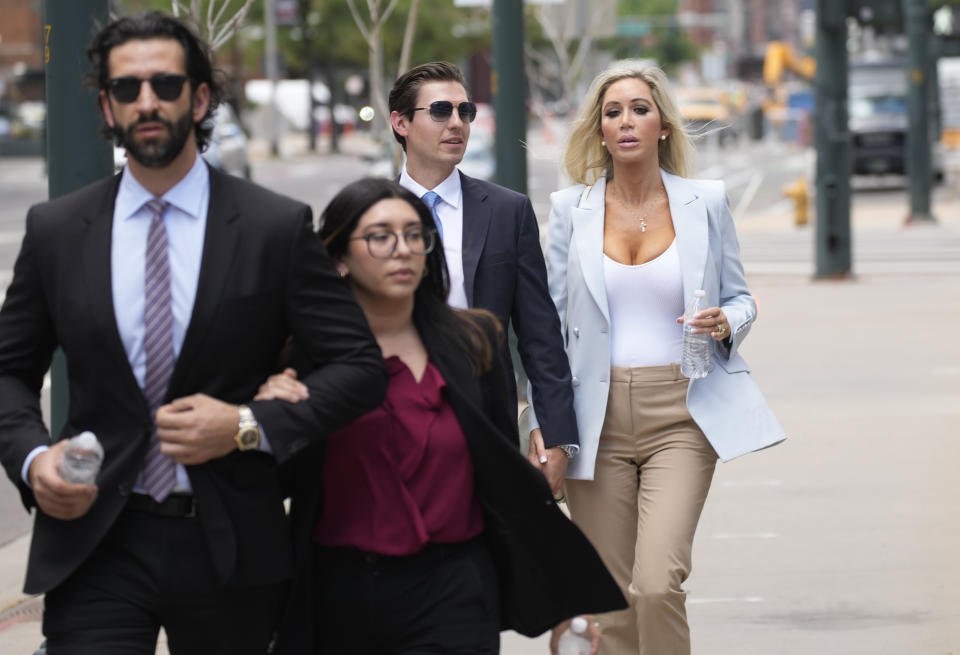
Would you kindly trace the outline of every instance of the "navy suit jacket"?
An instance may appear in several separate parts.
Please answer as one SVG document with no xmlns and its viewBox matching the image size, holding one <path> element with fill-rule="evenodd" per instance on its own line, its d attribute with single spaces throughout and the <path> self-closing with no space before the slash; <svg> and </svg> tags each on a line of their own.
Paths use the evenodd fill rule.
<svg viewBox="0 0 960 655">
<path fill-rule="evenodd" d="M 579 444 L 573 404 L 570 369 L 564 348 L 559 318 L 549 293 L 546 271 L 535 213 L 527 196 L 491 183 L 471 178 L 460 172 L 463 201 L 463 235 L 462 252 L 465 290 L 469 306 L 489 310 L 499 319 L 504 328 L 511 322 L 518 338 L 518 350 L 533 391 L 531 400 L 547 447 L 565 444 Z M 517 391 L 508 347 L 505 342 L 501 352 L 508 371 L 508 401 L 513 409 L 517 404 Z"/>
</svg>

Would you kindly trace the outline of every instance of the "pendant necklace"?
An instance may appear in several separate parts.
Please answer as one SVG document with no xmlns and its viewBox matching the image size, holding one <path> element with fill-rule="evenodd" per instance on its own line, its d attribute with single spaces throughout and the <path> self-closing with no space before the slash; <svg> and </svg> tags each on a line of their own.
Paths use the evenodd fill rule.
<svg viewBox="0 0 960 655">
<path fill-rule="evenodd" d="M 618 190 L 617 197 L 618 195 L 618 200 L 625 209 L 636 218 L 636 214 L 633 212 L 631 207 L 625 200 Z M 640 216 L 639 221 L 641 233 L 645 233 L 647 228 L 646 219 L 649 214 L 649 211 Z"/>
</svg>

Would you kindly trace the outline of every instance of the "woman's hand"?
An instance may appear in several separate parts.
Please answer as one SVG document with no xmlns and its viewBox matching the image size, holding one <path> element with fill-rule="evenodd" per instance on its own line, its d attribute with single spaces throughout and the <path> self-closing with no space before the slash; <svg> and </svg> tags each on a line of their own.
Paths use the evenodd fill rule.
<svg viewBox="0 0 960 655">
<path fill-rule="evenodd" d="M 600 633 L 598 624 L 594 619 L 592 615 L 582 615 L 587 621 L 588 625 L 586 635 L 591 644 L 591 648 L 590 655 L 597 655 L 599 647 Z M 551 655 L 557 655 L 559 647 L 559 640 L 561 636 L 569 627 L 572 619 L 569 619 L 554 627 L 551 632 L 550 647 Z"/>
<path fill-rule="evenodd" d="M 261 385 L 254 400 L 284 400 L 291 403 L 296 403 L 309 397 L 308 388 L 301 382 L 297 380 L 297 372 L 291 368 L 287 368 L 281 373 L 270 376 L 265 383 Z"/>
<path fill-rule="evenodd" d="M 712 307 L 699 311 L 691 322 L 691 324 L 695 329 L 695 333 L 701 334 L 709 333 L 712 338 L 718 341 L 729 338 L 731 334 L 729 323 L 722 309 L 718 307 Z M 684 316 L 677 317 L 677 323 L 684 323 Z"/>
</svg>

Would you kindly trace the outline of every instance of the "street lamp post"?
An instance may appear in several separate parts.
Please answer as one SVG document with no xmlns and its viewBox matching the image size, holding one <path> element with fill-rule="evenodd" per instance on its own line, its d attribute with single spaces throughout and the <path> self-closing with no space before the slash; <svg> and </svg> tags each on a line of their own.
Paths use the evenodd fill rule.
<svg viewBox="0 0 960 655">
<path fill-rule="evenodd" d="M 84 87 L 83 78 L 89 67 L 85 54 L 91 38 L 98 28 L 108 21 L 108 0 L 43 0 L 46 114 L 46 137 L 49 198 L 56 198 L 110 174 L 113 169 L 112 145 L 99 134 L 102 121 L 97 104 L 97 91 Z M 51 435 L 58 436 L 66 421 L 69 399 L 65 357 L 58 349 L 51 367 Z"/>
</svg>

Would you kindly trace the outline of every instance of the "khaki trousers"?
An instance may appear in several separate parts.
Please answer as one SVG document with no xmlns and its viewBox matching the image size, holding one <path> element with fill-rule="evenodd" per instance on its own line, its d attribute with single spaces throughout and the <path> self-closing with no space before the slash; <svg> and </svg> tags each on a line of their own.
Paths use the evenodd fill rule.
<svg viewBox="0 0 960 655">
<path fill-rule="evenodd" d="M 630 603 L 629 609 L 597 616 L 601 632 L 600 655 L 689 655 L 690 641 L 682 584 L 690 574 L 693 537 L 715 470 L 717 455 L 686 409 L 685 397 L 689 382 L 680 372 L 679 365 L 635 368 L 612 367 L 609 398 L 596 461 L 595 480 L 566 480 L 565 492 L 572 519 L 590 539 Z"/>
</svg>

